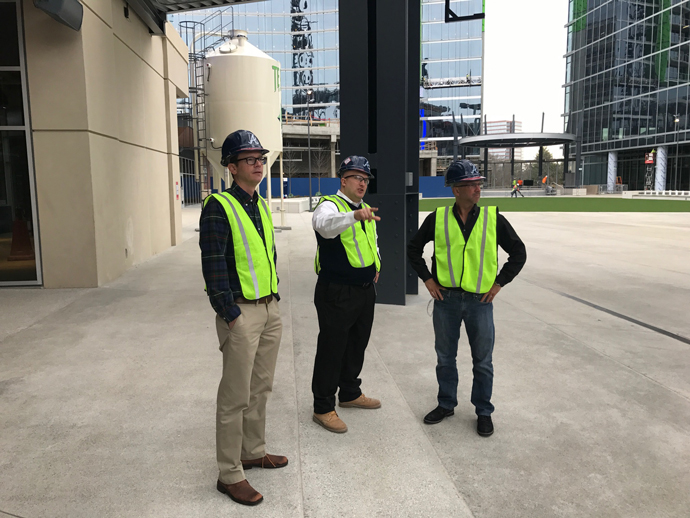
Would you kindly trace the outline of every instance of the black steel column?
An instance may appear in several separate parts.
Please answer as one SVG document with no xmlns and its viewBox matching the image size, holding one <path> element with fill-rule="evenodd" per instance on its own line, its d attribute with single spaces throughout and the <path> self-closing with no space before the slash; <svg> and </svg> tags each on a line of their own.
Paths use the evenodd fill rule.
<svg viewBox="0 0 690 518">
<path fill-rule="evenodd" d="M 419 129 L 419 28 L 420 0 L 349 0 L 340 4 L 340 53 L 341 157 L 354 154 L 368 156 L 375 178 L 371 183 L 365 200 L 371 205 L 379 208 L 378 238 L 382 259 L 382 268 L 378 289 L 378 302 L 404 305 L 406 292 L 416 293 L 418 278 L 407 275 L 406 243 L 417 229 L 418 205 Z"/>
<path fill-rule="evenodd" d="M 544 148 L 540 146 L 539 151 L 539 158 L 538 171 L 539 169 L 538 178 L 538 182 L 539 180 L 540 182 L 543 177 L 543 154 Z M 564 177 L 564 183 L 565 181 L 565 175 Z"/>
<path fill-rule="evenodd" d="M 484 148 L 484 161 L 483 159 L 484 165 L 484 171 L 483 175 L 485 176 L 487 180 L 487 185 L 491 185 L 488 183 L 489 181 L 488 168 L 488 148 Z"/>
<path fill-rule="evenodd" d="M 486 177 L 487 187 L 489 184 L 488 163 L 489 153 L 489 148 L 484 148 L 484 171 L 483 175 Z M 487 117 L 488 116 L 484 115 L 484 135 L 488 135 L 488 128 Z M 480 121 L 480 129 L 481 127 L 481 119 Z M 495 183 L 495 177 L 494 179 L 494 185 Z"/>
<path fill-rule="evenodd" d="M 566 183 L 565 180 L 566 176 L 568 173 L 569 157 L 570 147 L 568 143 L 567 142 L 564 146 L 564 184 L 563 182 L 564 188 Z M 575 187 L 578 187 L 577 181 L 576 180 Z"/>
<path fill-rule="evenodd" d="M 420 128 L 419 119 L 420 110 L 419 87 L 421 80 L 420 32 L 421 22 L 421 0 L 408 0 L 407 32 L 408 36 L 407 55 L 408 70 L 407 121 L 408 126 L 407 137 L 407 166 L 406 171 L 411 174 L 412 185 L 408 185 L 406 189 L 406 220 L 405 224 L 406 238 L 406 247 L 418 229 L 419 221 L 419 149 Z M 418 294 L 418 276 L 408 262 L 406 266 L 406 294 Z"/>
</svg>

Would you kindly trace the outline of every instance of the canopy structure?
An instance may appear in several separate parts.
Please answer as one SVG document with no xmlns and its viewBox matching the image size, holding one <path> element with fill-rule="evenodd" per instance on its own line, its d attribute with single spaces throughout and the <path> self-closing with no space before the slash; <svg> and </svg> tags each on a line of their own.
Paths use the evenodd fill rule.
<svg viewBox="0 0 690 518">
<path fill-rule="evenodd" d="M 132 8 L 148 27 L 151 33 L 160 35 L 164 34 L 164 28 L 167 13 L 176 13 L 195 10 L 226 6 L 238 4 L 254 2 L 260 0 L 150 0 L 129 0 L 128 6 Z"/>
<path fill-rule="evenodd" d="M 464 137 L 458 141 L 461 146 L 485 148 L 507 148 L 530 147 L 542 147 L 558 145 L 568 145 L 576 142 L 576 136 L 572 134 L 548 133 L 505 133 L 503 134 L 493 134 Z"/>
<path fill-rule="evenodd" d="M 543 147 L 549 146 L 560 145 L 564 145 L 564 181 L 567 177 L 569 160 L 569 152 L 570 144 L 576 143 L 576 135 L 565 133 L 504 133 L 502 134 L 489 134 L 474 136 L 464 137 L 458 140 L 459 146 L 466 147 L 484 148 L 484 172 L 488 171 L 488 149 L 493 148 L 509 148 L 532 147 L 539 147 L 539 177 L 543 172 Z M 511 153 L 511 179 L 514 175 L 514 153 Z"/>
</svg>

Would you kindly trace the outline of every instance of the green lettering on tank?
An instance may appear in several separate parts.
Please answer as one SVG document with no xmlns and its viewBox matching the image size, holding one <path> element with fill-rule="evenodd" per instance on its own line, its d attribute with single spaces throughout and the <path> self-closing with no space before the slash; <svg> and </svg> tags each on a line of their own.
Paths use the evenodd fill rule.
<svg viewBox="0 0 690 518">
<path fill-rule="evenodd" d="M 280 68 L 277 66 L 272 66 L 272 67 L 274 74 L 274 92 L 279 90 L 280 88 Z"/>
</svg>

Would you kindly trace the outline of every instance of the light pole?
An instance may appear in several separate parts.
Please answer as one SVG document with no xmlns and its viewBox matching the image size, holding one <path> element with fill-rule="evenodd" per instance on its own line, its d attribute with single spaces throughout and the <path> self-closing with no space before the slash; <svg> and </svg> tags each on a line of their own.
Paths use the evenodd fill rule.
<svg viewBox="0 0 690 518">
<path fill-rule="evenodd" d="M 676 149 L 676 154 L 674 178 L 674 187 L 677 191 L 678 170 L 679 150 L 678 134 L 680 118 L 680 114 L 674 114 L 675 131 Z"/>
<path fill-rule="evenodd" d="M 308 165 L 309 187 L 309 211 L 312 212 L 313 211 L 312 202 L 312 180 L 311 157 L 311 150 L 310 135 L 311 119 L 310 102 L 310 98 L 312 93 L 312 89 L 308 89 L 306 92 L 307 96 L 306 103 L 307 101 L 308 119 Z"/>
</svg>

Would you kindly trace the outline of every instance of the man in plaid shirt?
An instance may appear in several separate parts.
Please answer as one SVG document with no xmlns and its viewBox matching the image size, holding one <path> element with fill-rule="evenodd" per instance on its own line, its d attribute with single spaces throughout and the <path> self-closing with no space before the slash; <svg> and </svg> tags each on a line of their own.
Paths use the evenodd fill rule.
<svg viewBox="0 0 690 518">
<path fill-rule="evenodd" d="M 246 480 L 244 470 L 254 468 L 280 468 L 289 464 L 285 456 L 267 454 L 265 448 L 265 423 L 267 399 L 271 391 L 282 330 L 282 326 L 278 302 L 276 264 L 277 260 L 271 214 L 264 199 L 259 196 L 256 189 L 263 176 L 264 155 L 268 152 L 250 131 L 238 130 L 227 137 L 222 148 L 222 163 L 232 174 L 234 183 L 229 190 L 206 197 L 200 220 L 200 243 L 203 273 L 210 302 L 216 313 L 216 328 L 223 357 L 223 372 L 217 397 L 216 438 L 219 473 L 216 489 L 242 505 L 256 505 L 264 499 Z"/>
</svg>

